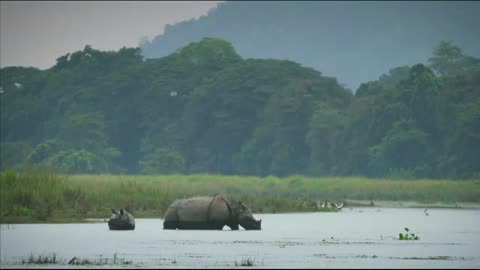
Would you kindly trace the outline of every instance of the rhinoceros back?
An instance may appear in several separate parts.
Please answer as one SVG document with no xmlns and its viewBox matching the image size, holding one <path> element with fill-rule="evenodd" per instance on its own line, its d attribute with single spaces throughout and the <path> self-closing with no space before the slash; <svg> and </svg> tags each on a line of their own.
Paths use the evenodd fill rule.
<svg viewBox="0 0 480 270">
<path fill-rule="evenodd" d="M 214 198 L 209 196 L 197 196 L 199 197 L 194 197 L 183 200 L 177 207 L 177 214 L 180 221 L 187 222 L 207 222 L 207 217 L 208 211 L 211 203 Z"/>
<path fill-rule="evenodd" d="M 177 228 L 182 229 L 219 229 L 229 222 L 230 215 L 229 210 L 223 197 L 219 196 L 198 196 L 184 199 L 178 199 L 174 201 L 167 210 L 164 216 L 165 219 L 164 224 L 164 229 L 173 229 Z"/>
</svg>

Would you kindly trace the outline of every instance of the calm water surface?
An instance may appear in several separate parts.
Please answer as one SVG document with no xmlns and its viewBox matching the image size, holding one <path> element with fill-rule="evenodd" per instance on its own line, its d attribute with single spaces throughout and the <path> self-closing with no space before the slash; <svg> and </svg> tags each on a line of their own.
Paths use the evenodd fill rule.
<svg viewBox="0 0 480 270">
<path fill-rule="evenodd" d="M 102 267 L 213 268 L 235 267 L 235 262 L 239 263 L 247 259 L 254 260 L 254 267 L 280 268 L 480 268 L 480 210 L 450 209 L 428 209 L 429 215 L 425 215 L 423 209 L 379 208 L 345 208 L 339 213 L 256 214 L 255 216 L 262 219 L 262 231 L 232 231 L 226 226 L 223 231 L 179 231 L 163 230 L 162 219 L 136 219 L 136 229 L 132 231 L 109 231 L 107 223 L 77 224 L 25 224 L 1 225 L 0 268 L 33 267 L 43 267 L 52 268 L 52 265 L 21 265 L 20 261 L 31 255 L 46 255 L 54 253 L 65 261 L 57 267 L 67 267 L 66 262 L 74 257 L 93 259 L 103 257 L 113 258 L 114 254 L 119 258 L 131 261 L 132 265 L 107 265 Z M 416 241 L 400 241 L 395 239 L 406 226 L 421 239 Z"/>
</svg>

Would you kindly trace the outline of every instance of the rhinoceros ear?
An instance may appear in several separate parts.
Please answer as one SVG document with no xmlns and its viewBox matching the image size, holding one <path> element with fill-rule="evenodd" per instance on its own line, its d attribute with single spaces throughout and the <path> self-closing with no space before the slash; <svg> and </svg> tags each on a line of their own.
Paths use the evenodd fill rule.
<svg viewBox="0 0 480 270">
<path fill-rule="evenodd" d="M 120 209 L 120 215 L 122 215 L 123 217 L 124 213 L 124 209 L 122 209 L 124 208 Z"/>
<path fill-rule="evenodd" d="M 247 209 L 247 207 L 242 203 L 244 202 L 240 202 L 241 208 L 243 210 Z"/>
<path fill-rule="evenodd" d="M 113 214 L 114 214 L 118 215 L 118 212 L 114 209 L 112 208 L 111 210 Z"/>
</svg>

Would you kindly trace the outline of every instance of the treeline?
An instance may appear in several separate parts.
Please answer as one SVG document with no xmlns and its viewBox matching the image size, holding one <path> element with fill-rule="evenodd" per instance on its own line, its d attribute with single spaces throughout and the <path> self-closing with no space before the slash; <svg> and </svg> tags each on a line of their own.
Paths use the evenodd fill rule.
<svg viewBox="0 0 480 270">
<path fill-rule="evenodd" d="M 480 164 L 477 159 L 480 148 L 480 60 L 462 53 L 461 49 L 448 42 L 443 42 L 435 49 L 428 65 L 421 64 L 394 68 L 377 80 L 362 84 L 354 94 L 340 85 L 335 78 L 325 77 L 319 72 L 290 61 L 263 59 L 242 59 L 228 42 L 218 39 L 206 38 L 189 45 L 166 57 L 144 61 L 139 48 L 124 48 L 115 52 L 98 51 L 90 47 L 58 58 L 55 66 L 44 71 L 32 68 L 10 67 L 1 68 L 1 169 L 49 165 L 64 173 L 111 173 L 146 174 L 201 173 L 284 176 L 298 174 L 314 176 L 331 175 L 362 175 L 370 177 L 413 178 L 479 178 Z"/>
</svg>

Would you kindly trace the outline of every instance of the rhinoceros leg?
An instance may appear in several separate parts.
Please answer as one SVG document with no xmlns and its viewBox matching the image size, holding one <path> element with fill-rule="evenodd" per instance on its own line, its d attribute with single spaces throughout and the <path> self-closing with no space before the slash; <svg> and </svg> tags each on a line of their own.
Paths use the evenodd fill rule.
<svg viewBox="0 0 480 270">
<path fill-rule="evenodd" d="M 211 229 L 218 230 L 223 230 L 223 227 L 226 225 L 222 222 L 212 222 L 214 223 L 210 223 L 210 225 Z"/>
<path fill-rule="evenodd" d="M 228 225 L 231 229 L 232 230 L 239 230 L 239 224 L 227 224 L 227 227 Z"/>
<path fill-rule="evenodd" d="M 178 208 L 170 206 L 172 207 L 169 207 L 164 215 L 164 221 L 163 226 L 164 224 L 164 229 L 177 229 L 178 227 L 178 222 L 177 209 Z"/>
<path fill-rule="evenodd" d="M 163 226 L 164 226 L 163 229 L 177 229 L 178 224 L 177 223 L 176 221 L 164 221 Z"/>
<path fill-rule="evenodd" d="M 235 218 L 229 205 L 227 200 L 222 196 L 215 196 L 214 200 L 210 206 L 208 216 L 209 221 L 215 229 L 222 230 L 225 225 L 229 226 L 233 230 L 238 230 L 238 223 Z"/>
<path fill-rule="evenodd" d="M 211 230 L 212 228 L 211 224 L 209 224 L 204 221 L 181 221 L 179 222 L 178 223 L 178 229 L 183 230 Z"/>
</svg>

